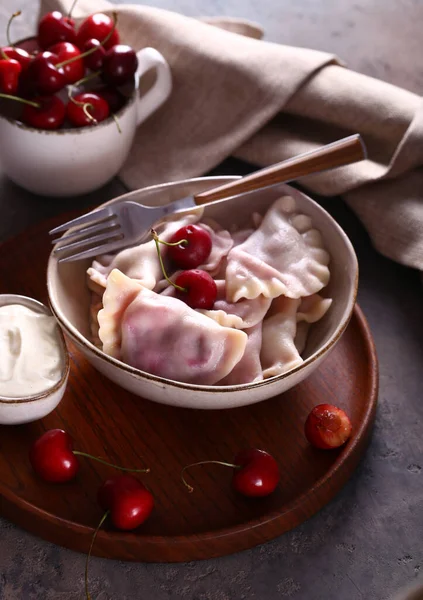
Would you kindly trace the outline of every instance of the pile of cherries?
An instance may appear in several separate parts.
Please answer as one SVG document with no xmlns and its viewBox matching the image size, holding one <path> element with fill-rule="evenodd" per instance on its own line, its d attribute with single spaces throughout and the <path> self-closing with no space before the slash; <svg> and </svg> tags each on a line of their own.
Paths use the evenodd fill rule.
<svg viewBox="0 0 423 600">
<path fill-rule="evenodd" d="M 35 128 L 52 130 L 58 129 L 65 124 L 74 127 L 83 127 L 96 124 L 112 115 L 125 104 L 125 96 L 122 92 L 122 86 L 131 86 L 138 64 L 136 53 L 131 47 L 120 43 L 120 36 L 116 27 L 117 17 L 97 12 L 89 16 L 76 28 L 73 18 L 54 10 L 43 16 L 38 24 L 35 52 L 31 53 L 10 43 L 9 31 L 11 22 L 20 12 L 15 13 L 9 21 L 7 37 L 9 45 L 0 49 L 0 96 L 10 102 L 22 102 L 22 111 L 18 119 Z M 63 90 L 68 90 L 67 98 L 63 99 Z M 85 91 L 88 81 L 91 85 L 90 91 Z M 74 89 L 84 89 L 72 95 Z"/>
</svg>

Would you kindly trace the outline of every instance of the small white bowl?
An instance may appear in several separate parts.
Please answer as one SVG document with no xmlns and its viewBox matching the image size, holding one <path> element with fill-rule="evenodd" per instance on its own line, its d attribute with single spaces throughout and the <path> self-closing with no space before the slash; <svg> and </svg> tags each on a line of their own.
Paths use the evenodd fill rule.
<svg viewBox="0 0 423 600">
<path fill-rule="evenodd" d="M 115 383 L 137 395 L 161 403 L 181 407 L 208 409 L 232 408 L 252 404 L 280 394 L 302 381 L 314 371 L 333 348 L 346 328 L 351 316 L 356 298 L 358 281 L 358 265 L 354 250 L 346 234 L 326 211 L 306 195 L 287 185 L 281 185 L 226 202 L 222 201 L 205 208 L 205 216 L 213 218 L 226 228 L 235 224 L 241 227 L 249 222 L 252 212 L 263 212 L 281 195 L 291 195 L 295 199 L 298 209 L 311 217 L 314 225 L 322 234 L 326 248 L 331 256 L 331 280 L 324 293 L 333 299 L 332 306 L 323 319 L 312 326 L 301 365 L 281 375 L 258 382 L 234 386 L 212 386 L 188 384 L 174 381 L 143 372 L 106 355 L 90 341 L 89 324 L 89 309 L 90 297 L 86 282 L 86 270 L 91 264 L 90 260 L 59 264 L 54 254 L 50 255 L 47 274 L 47 283 L 51 309 L 63 329 L 93 366 Z M 185 196 L 205 190 L 236 178 L 232 177 L 208 177 L 158 185 L 131 192 L 123 197 L 148 205 L 161 205 Z M 119 199 L 115 199 L 106 204 L 111 205 Z"/>
<path fill-rule="evenodd" d="M 0 425 L 14 425 L 26 423 L 38 420 L 52 412 L 59 404 L 64 394 L 70 370 L 70 363 L 69 356 L 63 334 L 59 327 L 57 328 L 63 367 L 60 380 L 53 386 L 45 391 L 37 394 L 15 398 L 11 398 L 0 395 Z M 31 298 L 14 294 L 2 294 L 0 297 L 0 306 L 15 304 L 19 304 L 39 313 L 52 316 L 51 311 L 41 303 Z"/>
</svg>

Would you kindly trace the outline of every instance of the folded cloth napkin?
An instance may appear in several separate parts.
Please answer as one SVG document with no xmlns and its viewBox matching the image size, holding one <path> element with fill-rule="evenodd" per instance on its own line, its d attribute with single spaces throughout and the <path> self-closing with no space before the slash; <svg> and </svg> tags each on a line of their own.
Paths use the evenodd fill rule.
<svg viewBox="0 0 423 600">
<path fill-rule="evenodd" d="M 361 133 L 369 150 L 369 160 L 302 179 L 300 183 L 313 192 L 326 195 L 342 195 L 362 221 L 378 250 L 385 255 L 405 265 L 423 269 L 423 112 L 421 99 L 418 95 L 348 69 L 334 56 L 314 50 L 286 46 L 262 41 L 260 29 L 253 24 L 236 20 L 199 20 L 143 5 L 120 5 L 117 9 L 121 38 L 136 49 L 151 46 L 159 50 L 169 62 L 173 76 L 173 91 L 167 102 L 139 128 L 131 155 L 120 173 L 122 181 L 132 189 L 156 183 L 202 175 L 230 155 L 264 166 L 357 132 Z M 74 11 L 75 19 L 97 11 L 109 11 L 114 7 L 106 0 L 79 0 Z M 56 9 L 66 12 L 71 0 L 41 0 L 41 13 Z"/>
</svg>

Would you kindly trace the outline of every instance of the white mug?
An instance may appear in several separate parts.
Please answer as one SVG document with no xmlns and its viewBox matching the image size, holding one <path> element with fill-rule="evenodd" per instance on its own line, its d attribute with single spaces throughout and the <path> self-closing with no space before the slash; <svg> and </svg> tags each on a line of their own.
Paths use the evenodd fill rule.
<svg viewBox="0 0 423 600">
<path fill-rule="evenodd" d="M 171 71 L 165 58 L 154 48 L 144 48 L 137 52 L 138 67 L 135 77 L 135 89 L 133 95 L 116 115 L 121 133 L 112 117 L 95 125 L 81 128 L 53 130 L 39 130 L 25 125 L 18 121 L 0 116 L 0 167 L 15 183 L 36 194 L 59 197 L 80 195 L 95 190 L 103 185 L 117 174 L 123 165 L 129 153 L 137 127 L 162 105 L 169 96 L 172 88 Z M 138 89 L 141 76 L 151 69 L 155 69 L 157 76 L 153 86 L 141 97 Z"/>
</svg>

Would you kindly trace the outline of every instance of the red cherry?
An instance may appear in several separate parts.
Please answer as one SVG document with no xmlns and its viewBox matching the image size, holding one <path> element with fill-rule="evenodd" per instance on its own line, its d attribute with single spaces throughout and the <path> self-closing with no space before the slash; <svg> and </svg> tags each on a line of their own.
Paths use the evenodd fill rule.
<svg viewBox="0 0 423 600">
<path fill-rule="evenodd" d="M 97 94 L 105 100 L 109 106 L 110 112 L 115 113 L 119 111 L 124 105 L 126 100 L 124 96 L 116 89 L 111 87 L 103 87 L 95 90 L 96 95 Z"/>
<path fill-rule="evenodd" d="M 196 269 L 181 272 L 175 279 L 175 284 L 186 291 L 176 290 L 177 297 L 185 302 L 190 308 L 208 309 L 212 309 L 217 297 L 217 287 L 215 282 L 211 276 L 206 271 Z"/>
<path fill-rule="evenodd" d="M 130 46 L 119 44 L 109 49 L 106 53 L 103 63 L 103 71 L 102 75 L 104 80 L 108 83 L 115 86 L 119 86 L 131 81 L 138 67 L 138 61 L 136 53 Z"/>
<path fill-rule="evenodd" d="M 33 99 L 33 101 L 39 104 L 39 108 L 34 107 L 29 105 L 25 105 L 21 116 L 22 121 L 28 125 L 38 129 L 53 130 L 58 129 L 64 122 L 66 112 L 64 103 L 56 96 L 38 96 Z"/>
<path fill-rule="evenodd" d="M 168 257 L 179 267 L 185 269 L 194 269 L 206 261 L 211 252 L 212 246 L 212 242 L 210 234 L 202 227 L 197 225 L 188 225 L 179 229 L 171 238 L 168 242 L 176 244 L 179 240 L 186 240 L 187 243 L 182 243 L 178 245 L 168 247 Z"/>
<path fill-rule="evenodd" d="M 69 120 L 72 124 L 78 127 L 82 127 L 89 126 L 106 119 L 110 113 L 109 107 L 105 99 L 96 94 L 89 92 L 77 94 L 67 105 L 66 113 Z M 85 105 L 88 112 L 93 118 L 91 120 L 84 110 L 83 105 Z"/>
<path fill-rule="evenodd" d="M 58 11 L 53 11 L 43 16 L 38 25 L 38 44 L 42 49 L 46 49 L 59 42 L 65 42 L 76 43 L 76 35 L 74 21 L 64 16 Z"/>
<path fill-rule="evenodd" d="M 82 51 L 84 52 L 91 50 L 92 48 L 96 48 L 96 51 L 88 55 L 84 59 L 85 66 L 93 71 L 97 71 L 101 69 L 103 64 L 104 58 L 106 51 L 105 49 L 97 39 L 90 39 L 85 41 L 82 47 Z"/>
<path fill-rule="evenodd" d="M 189 465 L 183 468 L 181 475 L 182 481 L 191 493 L 194 488 L 185 481 L 184 472 L 189 468 L 195 466 L 209 464 L 217 464 L 234 469 L 232 480 L 232 484 L 233 488 L 244 496 L 253 497 L 263 497 L 269 495 L 274 491 L 280 480 L 280 474 L 278 465 L 276 461 L 268 452 L 253 448 L 244 450 L 237 454 L 233 463 L 211 460 L 203 461 Z"/>
<path fill-rule="evenodd" d="M 39 477 L 48 482 L 60 483 L 72 480 L 76 475 L 79 469 L 79 463 L 77 457 L 72 453 L 73 445 L 72 438 L 65 431 L 58 429 L 54 429 L 48 431 L 35 441 L 30 450 L 29 457 L 32 467 Z"/>
<path fill-rule="evenodd" d="M 13 95 L 17 93 L 19 82 L 19 77 L 22 70 L 21 64 L 17 60 L 11 59 L 0 59 L 0 92 Z"/>
<path fill-rule="evenodd" d="M 263 450 L 255 449 L 248 449 L 240 452 L 235 458 L 233 463 L 241 468 L 235 470 L 232 479 L 232 484 L 235 490 L 244 495 L 250 497 L 262 497 L 271 494 L 275 489 L 279 482 L 280 478 L 279 468 L 277 463 L 273 456 Z"/>
<path fill-rule="evenodd" d="M 52 59 L 56 65 L 69 60 L 70 59 L 74 59 L 73 61 L 63 66 L 60 70 L 64 75 L 68 84 L 72 84 L 75 83 L 83 78 L 85 73 L 85 69 L 83 60 L 78 58 L 81 54 L 80 50 L 74 44 L 67 42 L 60 42 L 50 47 L 48 51 L 55 55 L 56 58 Z"/>
<path fill-rule="evenodd" d="M 308 416 L 305 425 L 305 435 L 310 444 L 321 449 L 328 449 L 337 448 L 343 445 L 349 438 L 351 434 L 352 428 L 350 420 L 345 412 L 341 409 L 335 406 L 328 404 L 321 404 L 314 407 Z"/>
<path fill-rule="evenodd" d="M 32 57 L 28 52 L 23 49 L 11 46 L 7 46 L 2 48 L 1 53 L 2 55 L 6 55 L 8 58 L 16 60 L 21 64 L 22 70 L 25 70 L 29 65 L 32 59 Z"/>
<path fill-rule="evenodd" d="M 109 16 L 102 13 L 95 13 L 86 18 L 81 24 L 77 33 L 77 45 L 82 49 L 85 41 L 92 39 L 95 39 L 101 42 L 107 37 L 114 27 L 114 20 Z M 120 40 L 118 32 L 115 28 L 109 39 L 105 45 L 106 50 L 119 43 Z"/>
<path fill-rule="evenodd" d="M 101 507 L 105 510 L 109 510 L 112 522 L 115 527 L 122 530 L 130 530 L 134 529 L 143 523 L 151 514 L 154 504 L 154 500 L 150 491 L 138 480 L 132 476 L 128 475 L 120 475 L 105 481 L 98 491 L 98 501 Z"/>
<path fill-rule="evenodd" d="M 46 95 L 55 94 L 67 85 L 67 79 L 63 71 L 57 69 L 55 65 L 58 63 L 58 57 L 50 51 L 44 51 L 33 58 L 25 74 L 25 80 L 32 84 L 37 94 Z"/>
</svg>

